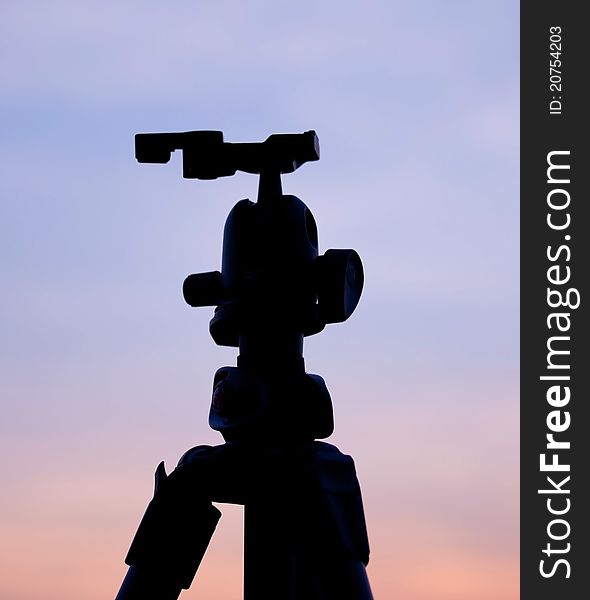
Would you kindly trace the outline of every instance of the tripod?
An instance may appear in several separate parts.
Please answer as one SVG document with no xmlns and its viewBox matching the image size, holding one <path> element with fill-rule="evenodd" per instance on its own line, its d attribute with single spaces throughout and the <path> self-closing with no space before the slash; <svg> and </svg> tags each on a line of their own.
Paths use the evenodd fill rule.
<svg viewBox="0 0 590 600">
<path fill-rule="evenodd" d="M 135 155 L 140 162 L 168 162 L 172 151 L 182 148 L 184 177 L 206 179 L 232 175 L 238 170 L 261 174 L 257 202 L 239 201 L 228 215 L 224 231 L 222 270 L 191 275 L 184 282 L 183 295 L 190 306 L 216 306 L 209 330 L 216 344 L 239 347 L 237 367 L 222 367 L 215 373 L 209 423 L 226 441 L 220 446 L 198 446 L 185 453 L 172 473 L 167 475 L 162 462 L 156 470 L 155 491 L 125 559 L 130 567 L 115 600 L 175 600 L 192 582 L 222 513 L 211 502 L 242 504 L 245 508 L 244 600 L 370 600 L 372 596 L 365 569 L 369 550 L 360 490 L 352 459 L 329 444 L 315 440 L 330 436 L 334 428 L 331 398 L 322 377 L 304 372 L 303 337 L 320 332 L 326 324 L 345 321 L 358 305 L 363 285 L 363 266 L 355 250 L 329 250 L 319 257 L 317 228 L 311 211 L 296 197 L 282 194 L 281 174 L 292 172 L 306 162 L 320 159 L 316 132 L 270 136 L 264 143 L 234 144 L 225 143 L 221 132 L 199 131 L 174 134 L 137 134 Z"/>
</svg>

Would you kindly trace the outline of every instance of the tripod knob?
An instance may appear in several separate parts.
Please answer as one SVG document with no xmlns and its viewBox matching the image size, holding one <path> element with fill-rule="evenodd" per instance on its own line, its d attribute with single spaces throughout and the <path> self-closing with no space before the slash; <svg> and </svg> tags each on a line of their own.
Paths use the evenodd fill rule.
<svg viewBox="0 0 590 600">
<path fill-rule="evenodd" d="M 221 303 L 223 291 L 223 282 L 221 273 L 218 271 L 208 272 L 189 275 L 185 280 L 183 284 L 183 295 L 186 302 L 193 307 L 214 306 Z"/>
<path fill-rule="evenodd" d="M 318 306 L 321 320 L 325 323 L 337 323 L 345 321 L 351 316 L 359 302 L 363 287 L 364 279 L 364 273 L 361 259 L 357 252 L 351 249 L 329 249 L 324 255 L 317 257 L 314 264 L 318 294 Z"/>
</svg>

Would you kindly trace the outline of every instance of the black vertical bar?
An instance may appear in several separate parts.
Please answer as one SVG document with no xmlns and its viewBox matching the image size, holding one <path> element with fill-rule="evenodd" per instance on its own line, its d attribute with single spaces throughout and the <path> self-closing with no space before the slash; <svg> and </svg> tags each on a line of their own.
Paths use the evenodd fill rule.
<svg viewBox="0 0 590 600">
<path fill-rule="evenodd" d="M 590 102 L 588 34 L 583 15 L 584 3 L 540 0 L 522 0 L 521 9 L 521 600 L 571 600 L 590 597 L 588 578 L 590 491 L 590 401 L 589 384 L 590 361 L 588 315 L 590 303 L 588 261 L 590 257 L 590 187 L 589 117 Z"/>
<path fill-rule="evenodd" d="M 294 587 L 292 553 L 292 541 L 288 525 L 292 515 L 288 507 L 288 499 L 271 496 L 265 500 L 259 499 L 253 502 L 247 502 L 244 511 L 244 600 L 294 600 Z"/>
</svg>

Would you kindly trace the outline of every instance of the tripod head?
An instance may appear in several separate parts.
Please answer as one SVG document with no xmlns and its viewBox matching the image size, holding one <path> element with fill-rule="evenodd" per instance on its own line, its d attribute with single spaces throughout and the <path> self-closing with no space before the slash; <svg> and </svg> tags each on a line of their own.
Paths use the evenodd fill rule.
<svg viewBox="0 0 590 600">
<path fill-rule="evenodd" d="M 333 428 L 331 400 L 321 377 L 304 375 L 303 338 L 320 332 L 326 324 L 346 321 L 356 307 L 362 291 L 364 276 L 360 256 L 352 249 L 332 249 L 320 256 L 316 222 L 309 208 L 295 196 L 282 194 L 280 174 L 291 173 L 306 162 L 319 160 L 319 142 L 315 132 L 270 135 L 263 143 L 226 143 L 220 131 L 196 131 L 181 133 L 136 134 L 136 157 L 139 162 L 167 163 L 174 149 L 183 151 L 183 174 L 184 178 L 211 179 L 232 175 L 239 170 L 260 175 L 257 203 L 242 199 L 231 210 L 224 226 L 222 270 L 188 275 L 183 286 L 183 296 L 190 306 L 215 306 L 215 313 L 210 323 L 210 334 L 218 345 L 239 347 L 238 368 L 224 367 L 215 376 L 210 425 L 227 436 L 229 430 L 243 432 L 247 422 L 261 422 L 259 416 L 273 401 L 264 399 L 282 395 L 284 405 L 285 389 L 290 385 L 292 394 L 314 400 L 311 408 L 299 411 L 301 419 L 274 412 L 273 423 L 291 421 L 291 430 L 299 433 L 306 428 L 311 438 L 328 436 Z M 247 410 L 244 401 L 232 414 L 229 389 L 240 390 L 233 395 L 256 397 L 255 406 Z M 309 428 L 308 409 L 316 413 L 315 425 Z"/>
<path fill-rule="evenodd" d="M 259 174 L 265 172 L 290 173 L 306 162 L 319 160 L 319 141 L 314 131 L 309 131 L 302 134 L 273 134 L 261 143 L 224 143 L 222 131 L 192 131 L 180 133 L 164 133 L 136 134 L 135 139 L 135 155 L 139 163 L 168 163 L 174 150 L 183 150 L 183 178 L 210 179 L 234 175 L 237 170 Z"/>
</svg>

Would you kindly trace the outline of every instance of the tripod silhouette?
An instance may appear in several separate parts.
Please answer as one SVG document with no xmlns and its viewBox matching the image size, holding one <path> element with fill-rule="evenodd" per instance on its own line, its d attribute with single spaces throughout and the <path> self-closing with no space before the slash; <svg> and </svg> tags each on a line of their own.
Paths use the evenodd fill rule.
<svg viewBox="0 0 590 600">
<path fill-rule="evenodd" d="M 218 446 L 198 446 L 185 453 L 169 476 L 161 462 L 155 473 L 155 490 L 125 560 L 130 567 L 115 600 L 174 600 L 191 585 L 221 514 L 212 502 L 243 504 L 245 513 L 244 564 L 244 600 L 370 600 L 372 596 L 365 568 L 368 562 L 369 548 L 360 490 L 352 458 L 341 453 L 335 446 L 315 440 L 330 436 L 334 428 L 332 402 L 323 378 L 304 372 L 303 338 L 320 332 L 326 324 L 346 321 L 358 304 L 364 281 L 361 259 L 354 250 L 330 250 L 319 256 L 317 227 L 311 211 L 298 197 L 282 194 L 281 174 L 290 173 L 306 162 L 319 160 L 319 142 L 315 133 L 272 135 L 261 143 L 232 144 L 224 142 L 221 131 L 136 135 L 136 157 L 139 162 L 168 163 L 172 150 L 183 150 L 183 175 L 187 178 L 209 179 L 233 175 L 238 170 L 260 174 L 257 203 L 242 199 L 230 212 L 224 230 L 222 270 L 188 276 L 182 290 L 190 306 L 216 306 L 209 332 L 216 344 L 240 348 L 236 367 L 221 367 L 214 376 L 209 425 L 221 433 L 226 443 Z"/>
</svg>

